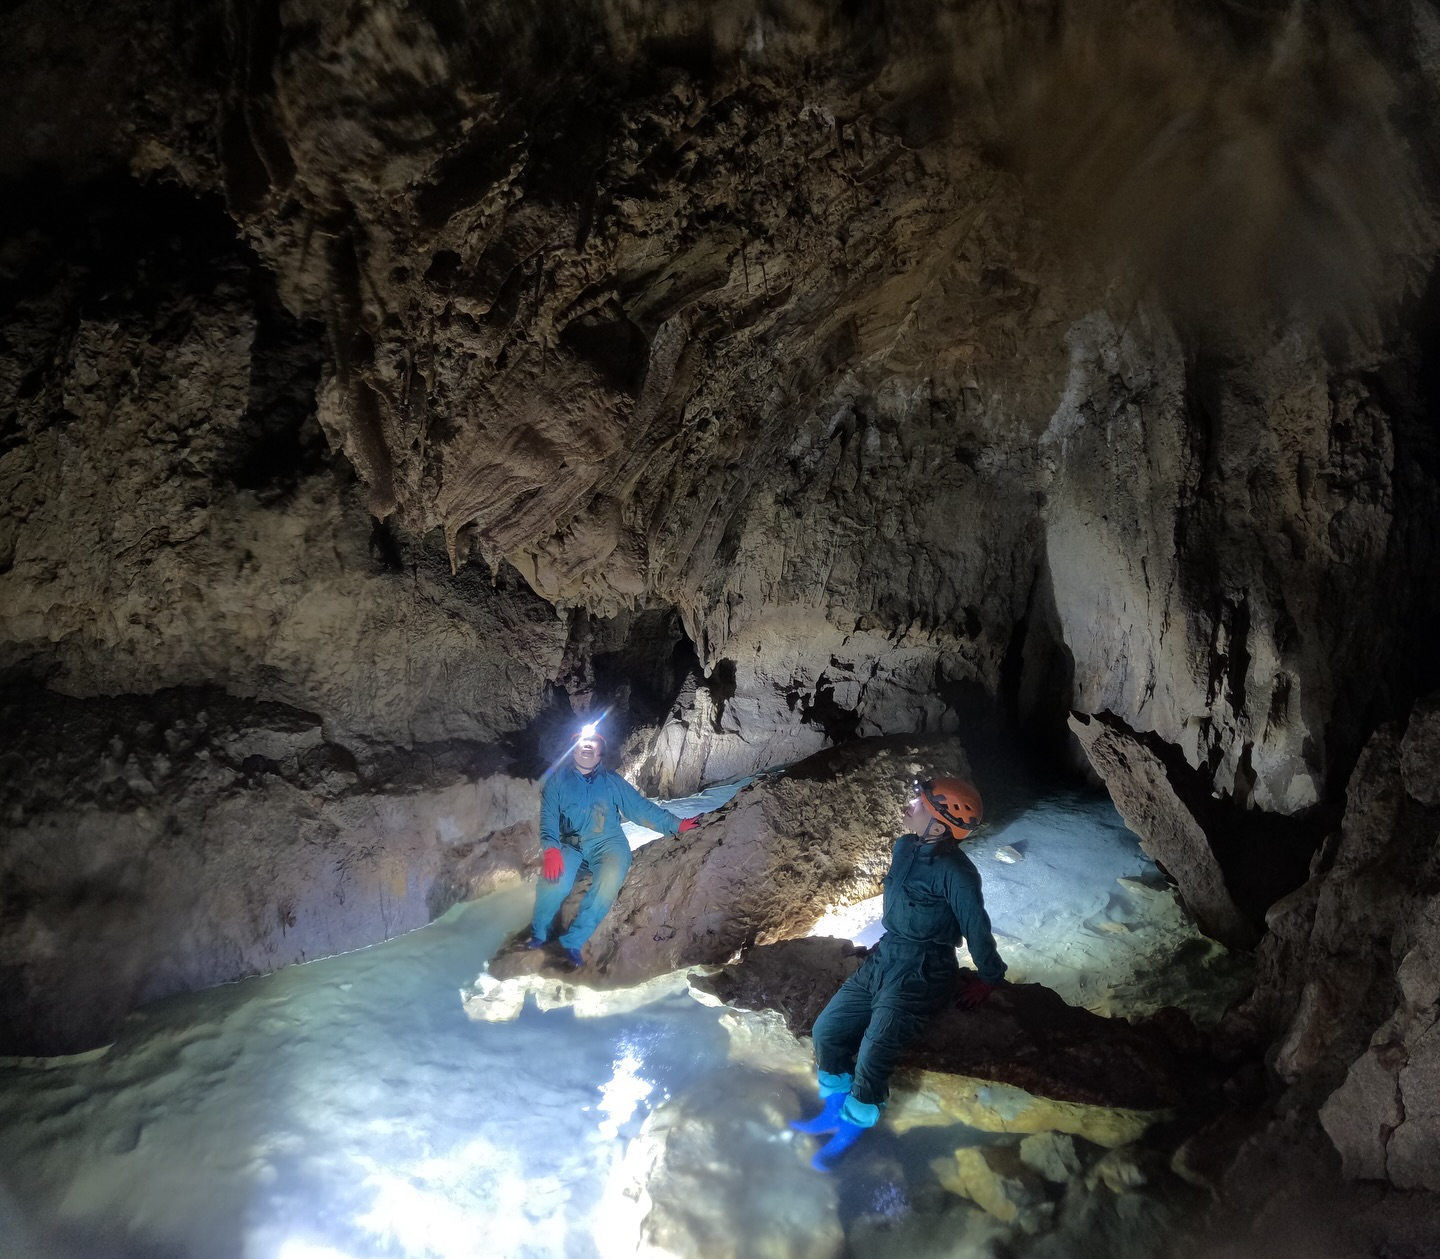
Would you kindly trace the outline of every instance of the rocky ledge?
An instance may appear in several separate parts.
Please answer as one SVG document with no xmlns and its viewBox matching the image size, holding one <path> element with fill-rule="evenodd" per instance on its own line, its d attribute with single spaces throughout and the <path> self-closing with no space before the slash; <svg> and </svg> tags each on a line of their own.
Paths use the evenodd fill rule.
<svg viewBox="0 0 1440 1259">
<path fill-rule="evenodd" d="M 970 1077 L 1012 1086 L 1053 1101 L 1140 1111 L 1158 1111 L 1194 1105 L 1220 1084 L 1204 1054 L 1204 1041 L 1186 1014 L 1169 1009 L 1139 1024 L 1104 1017 L 1067 1005 L 1056 993 L 1038 984 L 1004 984 L 978 1010 L 964 1010 L 952 1000 L 901 1058 L 900 1069 L 912 1078 L 925 1072 Z M 808 1035 L 815 1020 L 837 988 L 861 966 L 865 950 L 844 941 L 820 937 L 759 946 L 711 976 L 691 978 L 692 987 L 738 1009 L 779 1011 L 793 1035 Z"/>
</svg>

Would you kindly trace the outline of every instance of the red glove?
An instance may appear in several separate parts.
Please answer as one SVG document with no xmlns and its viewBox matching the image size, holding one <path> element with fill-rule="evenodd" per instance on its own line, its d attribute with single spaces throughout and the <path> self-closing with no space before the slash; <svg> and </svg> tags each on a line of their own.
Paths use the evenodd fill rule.
<svg viewBox="0 0 1440 1259">
<path fill-rule="evenodd" d="M 679 819 L 678 833 L 684 833 L 696 828 L 699 824 L 695 817 Z"/>
<path fill-rule="evenodd" d="M 996 986 L 991 984 L 975 976 L 970 976 L 965 979 L 958 1000 L 959 1006 L 963 1009 L 975 1009 L 986 1001 Z"/>
<path fill-rule="evenodd" d="M 544 850 L 543 865 L 543 878 L 549 882 L 555 882 L 561 877 L 564 867 L 563 855 L 558 847 L 548 847 Z"/>
</svg>

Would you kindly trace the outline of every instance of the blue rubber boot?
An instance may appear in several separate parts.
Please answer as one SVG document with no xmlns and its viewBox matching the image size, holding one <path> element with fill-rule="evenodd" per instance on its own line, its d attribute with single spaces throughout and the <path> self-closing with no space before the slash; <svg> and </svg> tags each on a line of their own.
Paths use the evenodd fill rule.
<svg viewBox="0 0 1440 1259">
<path fill-rule="evenodd" d="M 566 948 L 565 952 L 576 968 L 582 968 L 584 964 L 582 949 L 578 947 Z"/>
<path fill-rule="evenodd" d="M 538 936 L 532 936 L 525 946 L 527 950 L 536 950 L 544 947 L 547 941 Z"/>
<path fill-rule="evenodd" d="M 829 1134 L 836 1131 L 840 1123 L 840 1114 L 849 1093 L 837 1091 L 824 1099 L 822 1110 L 813 1119 L 790 1122 L 791 1130 L 809 1135 Z"/>
<path fill-rule="evenodd" d="M 840 1118 L 837 1122 L 830 1140 L 815 1153 L 811 1160 L 811 1165 L 816 1171 L 831 1172 L 840 1158 L 868 1128 Z"/>
</svg>

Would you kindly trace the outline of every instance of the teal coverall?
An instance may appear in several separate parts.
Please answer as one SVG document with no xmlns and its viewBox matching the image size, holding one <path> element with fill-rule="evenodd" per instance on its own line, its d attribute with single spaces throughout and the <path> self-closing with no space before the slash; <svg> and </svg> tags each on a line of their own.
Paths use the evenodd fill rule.
<svg viewBox="0 0 1440 1259">
<path fill-rule="evenodd" d="M 532 927 L 536 939 L 547 940 L 555 918 L 584 864 L 590 871 L 592 880 L 573 923 L 559 939 L 563 947 L 577 950 L 588 940 L 613 904 L 631 864 L 631 847 L 621 827 L 621 816 L 664 834 L 677 834 L 680 818 L 648 800 L 619 775 L 601 765 L 586 776 L 569 762 L 549 776 L 542 790 L 539 831 L 542 848 L 558 847 L 565 863 L 561 877 L 554 882 L 539 880 Z"/>
<path fill-rule="evenodd" d="M 884 881 L 883 916 L 884 935 L 856 972 L 840 988 L 816 1021 L 812 1034 L 822 1095 L 848 1089 L 853 1100 L 873 1110 L 886 1101 L 890 1076 L 902 1049 L 950 997 L 959 970 L 955 949 L 965 939 L 982 981 L 999 984 L 1005 972 L 984 906 L 979 871 L 953 840 L 925 843 L 909 833 L 895 841 L 890 870 Z"/>
</svg>

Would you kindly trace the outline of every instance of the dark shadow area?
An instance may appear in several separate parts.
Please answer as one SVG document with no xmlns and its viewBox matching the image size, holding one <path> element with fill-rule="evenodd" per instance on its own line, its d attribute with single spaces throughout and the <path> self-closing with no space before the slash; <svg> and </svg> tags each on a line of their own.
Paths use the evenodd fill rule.
<svg viewBox="0 0 1440 1259">
<path fill-rule="evenodd" d="M 1013 627 L 1001 667 L 999 714 L 1014 750 L 1021 753 L 1034 770 L 1078 778 L 1094 784 L 1084 758 L 1077 750 L 1066 721 L 1073 704 L 1074 665 L 1061 628 L 1048 561 L 1043 560 L 1034 574 L 1022 617 Z"/>
<path fill-rule="evenodd" d="M 1162 763 L 1179 800 L 1200 825 L 1220 866 L 1228 890 L 1239 911 L 1259 929 L 1263 930 L 1265 914 L 1272 904 L 1307 881 L 1311 859 L 1328 834 L 1339 824 L 1344 800 L 1328 800 L 1302 815 L 1292 816 L 1241 808 L 1230 800 L 1213 796 L 1209 771 L 1190 767 L 1180 750 L 1152 733 L 1131 731 Z"/>
<path fill-rule="evenodd" d="M 244 420 L 232 439 L 231 465 L 220 474 L 238 487 L 256 492 L 263 502 L 277 501 L 294 490 L 301 481 L 325 467 L 331 454 L 316 416 L 316 392 L 328 350 L 324 326 L 316 322 L 296 320 L 281 304 L 267 273 L 256 271 L 256 330 L 251 352 L 251 381 Z"/>
<path fill-rule="evenodd" d="M 0 450 L 26 442 L 39 414 L 53 427 L 71 420 L 58 386 L 69 365 L 69 347 L 84 322 L 112 322 L 143 330 L 150 345 L 164 348 L 184 341 L 199 320 L 248 301 L 254 320 L 249 389 L 244 416 L 226 431 L 202 423 L 179 435 L 181 469 L 256 494 L 264 503 L 281 500 L 332 458 L 315 416 L 315 392 L 328 351 L 322 325 L 293 318 L 280 301 L 273 278 L 239 236 L 221 198 L 113 173 L 78 187 L 47 173 L 5 183 L 0 198 L 0 308 L 24 312 L 31 330 L 21 354 L 32 363 L 15 392 L 17 402 L 30 402 L 24 426 L 15 411 L 0 415 Z"/>
</svg>

